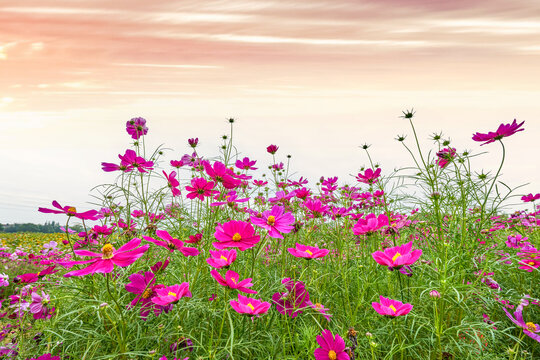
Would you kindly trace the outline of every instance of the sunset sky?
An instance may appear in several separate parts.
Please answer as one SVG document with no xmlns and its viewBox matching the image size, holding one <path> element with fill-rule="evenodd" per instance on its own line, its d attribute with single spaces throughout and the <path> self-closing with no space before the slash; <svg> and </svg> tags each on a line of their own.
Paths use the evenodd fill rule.
<svg viewBox="0 0 540 360">
<path fill-rule="evenodd" d="M 352 176 L 368 161 L 360 145 L 369 142 L 372 157 L 387 171 L 413 164 L 401 145 L 393 139 L 399 134 L 409 134 L 406 141 L 411 145 L 412 137 L 407 122 L 399 118 L 402 110 L 415 107 L 417 130 L 427 150 L 433 144 L 430 135 L 441 130 L 458 150 L 489 151 L 478 160 L 476 169 L 495 172 L 502 153 L 497 143 L 481 147 L 470 138 L 475 131 L 494 131 L 500 123 L 525 120 L 525 130 L 505 140 L 507 156 L 502 180 L 512 186 L 530 183 L 517 193 L 540 193 L 540 172 L 538 164 L 540 125 L 540 6 L 537 0 L 457 0 L 453 1 L 395 0 L 185 1 L 91 0 L 4 0 L 0 2 L 0 158 L 0 223 L 60 221 L 64 218 L 37 213 L 38 206 L 49 206 L 52 200 L 89 210 L 90 187 L 114 180 L 114 175 L 101 172 L 101 161 L 114 162 L 130 143 L 124 123 L 134 116 L 146 117 L 150 129 L 146 145 L 172 148 L 165 159 L 178 158 L 189 151 L 186 138 L 200 137 L 202 155 L 216 156 L 220 137 L 228 131 L 227 117 L 236 118 L 235 139 L 242 156 L 253 157 L 261 168 L 271 160 L 264 150 L 271 143 L 279 145 L 281 160 L 291 153 L 293 170 L 315 182 L 318 177 L 338 175 L 342 182 L 354 183 Z"/>
</svg>

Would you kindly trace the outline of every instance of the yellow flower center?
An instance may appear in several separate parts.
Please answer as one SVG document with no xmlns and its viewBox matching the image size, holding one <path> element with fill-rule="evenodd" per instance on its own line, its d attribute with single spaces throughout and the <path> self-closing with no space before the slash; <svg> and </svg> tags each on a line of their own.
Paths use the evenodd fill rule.
<svg viewBox="0 0 540 360">
<path fill-rule="evenodd" d="M 236 279 L 233 277 L 231 277 L 231 281 L 236 284 L 237 284 L 238 279 Z"/>
<path fill-rule="evenodd" d="M 531 261 L 527 264 L 532 265 L 536 264 L 532 261 Z"/>
<path fill-rule="evenodd" d="M 537 328 L 535 324 L 531 322 L 528 322 L 526 323 L 527 329 L 528 330 L 532 332 L 536 332 L 537 330 Z"/>
<path fill-rule="evenodd" d="M 152 294 L 153 293 L 152 289 L 148 288 L 150 289 L 146 289 L 141 296 L 144 300 L 145 299 L 149 298 Z"/>
<path fill-rule="evenodd" d="M 225 261 L 229 261 L 228 260 L 225 256 L 221 255 L 220 258 L 221 259 Z"/>
<path fill-rule="evenodd" d="M 250 303 L 248 303 L 247 305 L 253 312 L 254 310 L 254 306 Z"/>
<path fill-rule="evenodd" d="M 319 309 L 323 307 L 322 304 L 318 303 L 316 303 L 315 306 L 315 308 Z"/>
<path fill-rule="evenodd" d="M 311 256 L 314 254 L 309 250 L 304 251 L 309 254 Z"/>
<path fill-rule="evenodd" d="M 166 295 L 175 297 L 178 295 L 176 293 L 172 292 L 168 292 L 168 294 Z"/>
<path fill-rule="evenodd" d="M 102 249 L 103 257 L 103 259 L 109 259 L 113 257 L 114 248 L 111 244 L 107 243 L 109 244 L 104 245 Z"/>
<path fill-rule="evenodd" d="M 334 350 L 330 350 L 328 354 L 328 358 L 331 360 L 335 360 L 337 359 L 337 355 L 335 351 Z"/>
<path fill-rule="evenodd" d="M 240 234 L 239 233 L 235 233 L 232 238 L 232 240 L 237 242 L 238 240 L 239 242 L 242 238 Z"/>
<path fill-rule="evenodd" d="M 73 214 L 77 213 L 76 212 L 76 208 L 74 207 L 69 207 L 67 210 L 68 215 Z"/>
<path fill-rule="evenodd" d="M 395 262 L 397 258 L 398 258 L 402 255 L 398 252 L 393 256 L 392 261 Z"/>
<path fill-rule="evenodd" d="M 273 226 L 275 223 L 275 216 L 271 215 L 269 217 L 268 215 L 267 223 L 268 225 Z"/>
<path fill-rule="evenodd" d="M 389 308 L 395 313 L 396 312 L 396 308 L 392 305 L 390 305 Z"/>
</svg>

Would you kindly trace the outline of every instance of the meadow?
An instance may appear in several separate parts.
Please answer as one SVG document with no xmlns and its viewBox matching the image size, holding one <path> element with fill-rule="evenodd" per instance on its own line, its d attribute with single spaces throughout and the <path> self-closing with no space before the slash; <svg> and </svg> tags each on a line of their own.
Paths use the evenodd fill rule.
<svg viewBox="0 0 540 360">
<path fill-rule="evenodd" d="M 368 144 L 363 146 L 370 166 L 359 171 L 355 178 L 326 177 L 313 180 L 293 174 L 289 157 L 281 154 L 277 145 L 267 145 L 267 159 L 249 159 L 234 146 L 234 119 L 229 119 L 230 132 L 220 140 L 218 155 L 198 153 L 198 138 L 188 139 L 189 153 L 179 156 L 163 148 L 147 149 L 144 141 L 151 133 L 144 118 L 127 120 L 126 131 L 133 144 L 114 162 L 102 162 L 102 170 L 110 173 L 111 182 L 94 187 L 95 206 L 58 204 L 38 208 L 65 223 L 64 234 L 1 234 L 0 302 L 1 306 L 0 358 L 53 360 L 128 359 L 311 359 L 322 360 L 371 359 L 540 359 L 540 243 L 538 194 L 523 194 L 499 180 L 505 157 L 505 137 L 521 135 L 524 123 L 501 124 L 494 131 L 474 133 L 471 143 L 488 152 L 480 155 L 456 149 L 441 135 L 434 135 L 432 149 L 422 149 L 414 124 L 414 111 L 404 111 L 401 121 L 411 123 L 409 138 L 398 136 L 396 145 L 411 154 L 411 164 L 392 172 L 373 162 Z M 501 156 L 500 166 L 486 173 L 470 167 L 474 156 Z M 523 202 L 528 210 L 512 211 L 504 205 L 512 201 Z M 76 234 L 69 226 L 81 222 L 85 231 Z"/>
</svg>

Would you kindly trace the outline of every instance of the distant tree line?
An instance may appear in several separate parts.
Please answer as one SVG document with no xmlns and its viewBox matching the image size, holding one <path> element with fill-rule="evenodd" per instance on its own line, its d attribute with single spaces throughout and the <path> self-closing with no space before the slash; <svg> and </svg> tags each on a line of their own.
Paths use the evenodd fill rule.
<svg viewBox="0 0 540 360">
<path fill-rule="evenodd" d="M 26 232 L 49 233 L 57 233 L 62 232 L 60 229 L 60 224 L 56 222 L 52 221 L 53 222 L 45 222 L 45 224 L 24 223 L 20 224 L 0 224 L 0 232 L 9 233 Z"/>
</svg>

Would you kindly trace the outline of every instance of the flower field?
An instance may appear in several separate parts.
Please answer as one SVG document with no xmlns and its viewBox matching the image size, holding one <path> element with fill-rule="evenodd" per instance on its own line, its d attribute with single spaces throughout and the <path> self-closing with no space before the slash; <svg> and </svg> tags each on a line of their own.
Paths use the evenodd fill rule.
<svg viewBox="0 0 540 360">
<path fill-rule="evenodd" d="M 278 145 L 267 146 L 267 159 L 252 159 L 238 152 L 233 141 L 234 119 L 229 119 L 230 135 L 224 136 L 216 154 L 198 153 L 198 139 L 188 139 L 189 153 L 182 156 L 162 148 L 146 149 L 144 138 L 152 135 L 144 118 L 133 118 L 125 124 L 133 143 L 113 162 L 102 162 L 102 170 L 110 174 L 111 183 L 94 187 L 95 206 L 52 203 L 38 209 L 65 222 L 64 234 L 0 234 L 1 247 L 0 294 L 1 314 L 0 359 L 159 359 L 307 359 L 326 360 L 369 359 L 540 359 L 540 207 L 535 204 L 540 194 L 522 194 L 499 180 L 506 153 L 505 137 L 520 135 L 525 123 L 501 124 L 495 131 L 474 133 L 470 145 L 489 152 L 480 155 L 454 148 L 440 135 L 433 136 L 433 149 L 421 149 L 412 111 L 404 111 L 402 121 L 410 122 L 412 142 L 401 136 L 395 140 L 411 155 L 411 164 L 401 170 L 389 170 L 374 163 L 368 145 L 362 146 L 370 165 L 348 179 L 329 177 L 310 179 L 291 174 L 290 156 L 281 155 Z M 472 157 L 500 156 L 500 166 L 486 174 L 470 167 Z M 526 210 L 517 211 L 504 206 L 513 200 Z M 85 230 L 79 233 L 70 230 L 70 224 L 81 223 Z"/>
</svg>

